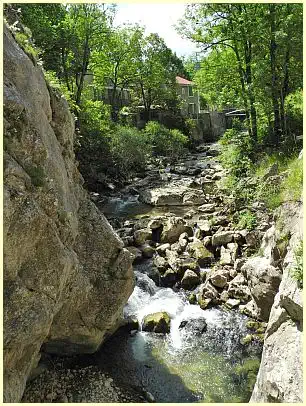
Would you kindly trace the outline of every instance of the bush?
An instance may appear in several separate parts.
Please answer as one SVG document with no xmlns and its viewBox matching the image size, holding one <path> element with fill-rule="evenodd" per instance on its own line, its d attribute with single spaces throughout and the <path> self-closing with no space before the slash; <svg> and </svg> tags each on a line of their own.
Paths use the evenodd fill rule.
<svg viewBox="0 0 306 406">
<path fill-rule="evenodd" d="M 259 174 L 258 179 L 258 183 L 255 198 L 264 201 L 268 207 L 272 210 L 276 208 L 286 201 L 297 201 L 301 200 L 303 181 L 303 160 L 296 158 L 291 159 L 282 157 L 278 162 L 279 173 L 283 173 L 284 178 L 278 182 L 276 181 L 272 181 L 268 178 L 266 182 L 262 182 L 261 177 L 264 171 L 261 167 L 256 173 Z"/>
<path fill-rule="evenodd" d="M 38 57 L 39 51 L 39 50 L 32 45 L 30 40 L 30 36 L 24 33 L 19 32 L 15 32 L 14 34 L 15 38 L 16 41 L 19 45 L 24 51 L 31 59 L 35 64 Z"/>
<path fill-rule="evenodd" d="M 135 128 L 123 126 L 117 126 L 111 135 L 110 146 L 114 166 L 117 176 L 125 177 L 129 174 L 137 173 L 145 169 L 146 160 L 147 156 L 151 154 L 151 146 L 143 133 Z"/>
<path fill-rule="evenodd" d="M 80 163 L 80 169 L 89 186 L 92 184 L 95 188 L 100 172 L 111 176 L 115 174 L 111 171 L 113 164 L 110 149 L 110 144 L 112 128 L 111 123 L 109 106 L 106 105 L 101 101 L 84 100 L 82 104 L 82 109 L 79 116 L 80 134 L 78 138 L 77 153 L 77 157 Z"/>
<path fill-rule="evenodd" d="M 43 168 L 38 166 L 28 166 L 26 169 L 26 170 L 28 174 L 31 178 L 32 184 L 37 187 L 41 187 L 45 186 L 46 182 L 46 176 Z"/>
<path fill-rule="evenodd" d="M 221 162 L 225 168 L 229 169 L 232 176 L 239 178 L 246 176 L 253 167 L 252 162 L 250 158 L 252 149 L 250 139 L 248 133 L 242 130 L 241 123 L 235 120 L 233 124 L 233 128 L 226 131 L 222 137 L 219 141 L 223 148 L 220 157 Z"/>
<path fill-rule="evenodd" d="M 154 121 L 149 121 L 143 131 L 147 140 L 151 144 L 155 154 L 167 156 L 171 159 L 175 159 L 183 154 L 188 143 L 188 137 L 178 130 L 174 129 L 169 130 L 164 126 Z"/>
<path fill-rule="evenodd" d="M 295 259 L 295 263 L 294 267 L 290 269 L 290 273 L 293 278 L 297 281 L 299 287 L 303 289 L 303 243 L 301 240 L 300 243 L 296 249 L 294 253 Z"/>
<path fill-rule="evenodd" d="M 44 71 L 44 75 L 47 82 L 50 87 L 59 91 L 63 94 L 63 95 L 67 101 L 71 110 L 76 110 L 77 107 L 74 101 L 73 95 L 72 92 L 69 92 L 65 84 L 61 83 L 57 76 L 55 71 L 45 70 Z"/>
<path fill-rule="evenodd" d="M 257 223 L 256 215 L 249 210 L 247 209 L 240 211 L 239 213 L 234 220 L 235 221 L 236 219 L 236 224 L 238 229 L 245 229 L 252 230 L 256 227 Z"/>
<path fill-rule="evenodd" d="M 296 158 L 291 161 L 288 165 L 288 170 L 287 168 L 288 175 L 284 180 L 281 186 L 282 192 L 281 190 L 281 195 L 282 201 L 287 201 L 291 200 L 296 201 L 300 201 L 301 199 L 303 184 L 303 159 Z"/>
</svg>

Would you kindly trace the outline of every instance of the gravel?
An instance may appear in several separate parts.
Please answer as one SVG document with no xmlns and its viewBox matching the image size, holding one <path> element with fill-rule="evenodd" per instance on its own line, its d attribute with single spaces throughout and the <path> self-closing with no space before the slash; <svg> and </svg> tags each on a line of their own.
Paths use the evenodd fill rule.
<svg viewBox="0 0 306 406">
<path fill-rule="evenodd" d="M 121 387 L 115 383 L 112 377 L 100 371 L 98 367 L 92 366 L 71 369 L 67 368 L 63 368 L 61 364 L 57 363 L 51 368 L 46 370 L 37 377 L 28 383 L 22 401 L 24 403 L 49 403 L 53 402 L 60 403 L 67 403 L 71 402 L 80 403 L 87 403 L 91 402 L 102 403 L 129 403 L 131 402 L 136 403 L 151 402 L 155 399 L 148 399 L 145 393 L 141 394 L 136 392 L 132 389 Z"/>
</svg>

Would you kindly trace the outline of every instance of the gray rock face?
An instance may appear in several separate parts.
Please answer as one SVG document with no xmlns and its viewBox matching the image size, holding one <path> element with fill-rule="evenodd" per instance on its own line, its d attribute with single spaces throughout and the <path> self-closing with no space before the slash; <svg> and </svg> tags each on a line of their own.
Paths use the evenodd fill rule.
<svg viewBox="0 0 306 406">
<path fill-rule="evenodd" d="M 212 272 L 214 273 L 209 278 L 212 284 L 217 287 L 222 288 L 227 284 L 227 273 L 222 270 L 219 270 L 219 271 Z"/>
<path fill-rule="evenodd" d="M 189 234 L 187 235 L 192 235 L 193 232 L 191 227 L 187 226 L 186 221 L 183 219 L 179 217 L 170 217 L 164 225 L 161 237 L 161 242 L 168 243 L 173 243 L 177 241 L 182 233 L 186 232 Z"/>
<path fill-rule="evenodd" d="M 259 257 L 255 257 L 248 260 L 242 268 L 242 272 L 247 280 L 251 295 L 258 307 L 259 311 L 259 317 L 264 321 L 268 321 L 271 308 L 280 283 L 282 274 L 280 270 L 272 266 L 267 258 Z"/>
<path fill-rule="evenodd" d="M 67 102 L 58 94 L 47 87 L 41 68 L 35 65 L 19 47 L 9 31 L 5 27 L 4 38 L 4 133 L 5 147 L 4 180 L 4 336 L 4 402 L 20 402 L 28 376 L 38 363 L 41 346 L 45 351 L 60 354 L 93 353 L 117 326 L 124 306 L 134 287 L 130 255 L 105 218 L 90 200 L 82 187 L 82 178 L 78 171 L 73 152 L 74 132 L 74 120 L 68 109 Z"/>
<path fill-rule="evenodd" d="M 233 241 L 235 233 L 234 231 L 222 231 L 224 232 L 220 232 L 213 235 L 212 240 L 212 245 L 214 246 L 218 246 L 225 245 Z"/>
<path fill-rule="evenodd" d="M 186 270 L 184 275 L 181 281 L 181 287 L 188 290 L 193 288 L 199 284 L 200 280 L 199 276 L 194 272 L 193 271 L 188 269 L 189 270 Z"/>
<path fill-rule="evenodd" d="M 291 231 L 291 238 L 289 244 L 289 248 L 284 261 L 283 277 L 272 307 L 265 336 L 262 359 L 256 382 L 250 402 L 257 403 L 270 402 L 303 403 L 303 349 L 302 340 L 303 334 L 302 291 L 298 286 L 296 281 L 292 279 L 290 270 L 295 263 L 294 250 L 297 245 L 303 238 L 303 207 L 301 203 L 287 203 L 280 208 L 280 212 L 277 218 L 284 219 L 282 232 Z M 271 248 L 273 245 L 273 234 L 269 243 L 268 239 L 265 240 L 266 254 L 267 256 L 271 255 Z"/>
</svg>

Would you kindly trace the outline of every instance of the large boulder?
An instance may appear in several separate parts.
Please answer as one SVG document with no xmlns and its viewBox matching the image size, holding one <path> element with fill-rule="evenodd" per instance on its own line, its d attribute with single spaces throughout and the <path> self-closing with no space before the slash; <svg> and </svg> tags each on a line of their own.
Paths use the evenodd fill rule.
<svg viewBox="0 0 306 406">
<path fill-rule="evenodd" d="M 211 227 L 211 225 L 209 221 L 207 220 L 198 220 L 197 223 L 197 227 L 195 235 L 195 237 L 201 239 L 206 236 L 210 235 Z"/>
<path fill-rule="evenodd" d="M 252 257 L 243 266 L 241 270 L 247 280 L 251 295 L 259 309 L 259 317 L 264 321 L 268 321 L 271 308 L 281 280 L 282 274 L 280 270 L 271 265 L 268 259 L 263 257 Z"/>
<path fill-rule="evenodd" d="M 193 233 L 193 232 L 191 227 L 187 225 L 186 221 L 182 218 L 178 217 L 170 217 L 164 225 L 161 237 L 161 242 L 164 243 L 169 243 L 171 244 L 177 241 L 182 233 L 186 232 L 190 237 Z"/>
<path fill-rule="evenodd" d="M 170 206 L 175 205 L 175 206 L 183 204 L 183 196 L 187 189 L 185 186 L 177 185 L 170 185 L 162 187 L 149 189 L 143 189 L 140 191 L 139 200 L 145 203 L 156 206 Z"/>
<path fill-rule="evenodd" d="M 190 255 L 196 259 L 200 267 L 204 267 L 210 264 L 211 264 L 214 259 L 214 255 L 205 247 L 201 241 L 196 241 L 189 243 L 187 247 L 187 250 Z"/>
<path fill-rule="evenodd" d="M 19 402 L 21 398 L 28 378 L 40 359 L 40 351 L 63 355 L 95 352 L 101 344 L 118 326 L 123 312 L 123 308 L 133 290 L 134 284 L 131 256 L 108 222 L 90 199 L 82 186 L 83 180 L 78 170 L 74 155 L 74 119 L 69 111 L 67 102 L 58 92 L 47 85 L 41 67 L 34 63 L 17 44 L 12 35 L 5 26 L 4 35 L 4 197 L 4 261 L 3 265 L 4 325 L 4 402 Z"/>
<path fill-rule="evenodd" d="M 190 290 L 194 288 L 200 283 L 200 279 L 198 275 L 194 272 L 193 271 L 188 269 L 189 270 L 186 270 L 183 277 L 181 281 L 181 285 L 183 289 L 188 290 Z"/>
<path fill-rule="evenodd" d="M 145 242 L 152 239 L 152 233 L 151 229 L 147 229 L 149 228 L 145 229 L 140 229 L 135 231 L 134 234 L 134 240 L 136 245 L 139 246 L 143 245 Z"/>
<path fill-rule="evenodd" d="M 183 320 L 180 324 L 179 328 L 181 329 L 183 328 L 187 330 L 187 331 L 191 331 L 192 333 L 196 335 L 200 335 L 207 331 L 207 323 L 205 319 L 206 318 L 200 317 L 200 318 L 188 320 Z"/>
<path fill-rule="evenodd" d="M 142 322 L 142 330 L 145 331 L 165 334 L 170 332 L 170 318 L 167 312 L 159 312 L 151 314 L 150 314 L 145 317 Z"/>
<path fill-rule="evenodd" d="M 212 240 L 212 245 L 214 246 L 218 246 L 225 245 L 225 246 L 229 243 L 231 243 L 234 239 L 235 234 L 238 234 L 234 231 L 223 231 L 213 235 Z"/>
<path fill-rule="evenodd" d="M 243 275 L 240 273 L 229 282 L 228 291 L 228 293 L 229 297 L 242 300 L 247 302 L 250 298 L 250 290 L 247 284 L 247 282 Z"/>
<path fill-rule="evenodd" d="M 222 270 L 213 271 L 209 278 L 209 279 L 213 285 L 219 288 L 224 288 L 227 283 L 228 279 L 228 271 L 221 269 Z"/>
<path fill-rule="evenodd" d="M 173 287 L 178 280 L 178 273 L 174 270 L 170 268 L 168 269 L 167 269 L 165 273 L 161 276 L 160 281 L 161 281 L 161 285 L 165 287 Z"/>
<path fill-rule="evenodd" d="M 192 205 L 192 206 L 196 205 L 200 205 L 205 203 L 206 201 L 203 191 L 199 191 L 189 190 L 188 191 L 184 193 L 183 200 L 183 204 L 186 205 Z"/>
</svg>

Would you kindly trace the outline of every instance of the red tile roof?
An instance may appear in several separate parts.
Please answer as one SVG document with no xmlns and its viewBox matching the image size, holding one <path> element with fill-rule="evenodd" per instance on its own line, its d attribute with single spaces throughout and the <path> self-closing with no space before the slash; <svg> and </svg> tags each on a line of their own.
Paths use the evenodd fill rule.
<svg viewBox="0 0 306 406">
<path fill-rule="evenodd" d="M 181 85 L 193 85 L 193 82 L 190 81 L 179 76 L 176 76 L 176 82 Z"/>
</svg>

